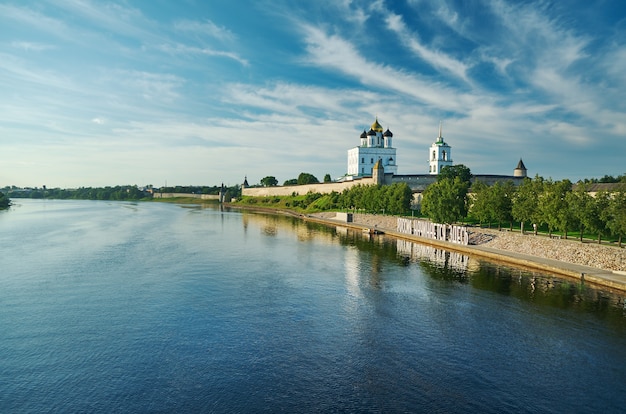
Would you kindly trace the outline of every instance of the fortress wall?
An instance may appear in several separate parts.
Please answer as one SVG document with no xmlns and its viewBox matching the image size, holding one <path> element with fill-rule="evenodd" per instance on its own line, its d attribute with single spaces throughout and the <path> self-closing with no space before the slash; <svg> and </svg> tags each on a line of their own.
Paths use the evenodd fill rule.
<svg viewBox="0 0 626 414">
<path fill-rule="evenodd" d="M 288 186 L 263 187 L 245 188 L 242 189 L 242 195 L 259 197 L 268 196 L 283 196 L 295 193 L 299 195 L 304 195 L 310 192 L 324 194 L 330 193 L 334 191 L 339 193 L 346 189 L 356 185 L 371 185 L 376 184 L 372 177 L 365 177 L 350 181 L 302 185 Z M 402 175 L 385 174 L 383 182 L 387 185 L 403 182 L 409 185 L 414 194 L 413 204 L 419 205 L 421 201 L 421 193 L 430 185 L 437 181 L 437 175 L 424 174 Z M 519 185 L 523 181 L 523 177 L 517 177 L 501 175 L 474 175 L 471 181 L 481 181 L 488 185 L 492 185 L 498 182 L 512 181 L 515 185 Z"/>
<path fill-rule="evenodd" d="M 219 200 L 219 195 L 200 194 L 188 193 L 166 193 L 154 192 L 153 198 L 176 198 L 178 197 L 193 198 L 211 200 Z"/>
<path fill-rule="evenodd" d="M 304 195 L 310 192 L 323 194 L 327 194 L 334 191 L 339 193 L 346 189 L 350 188 L 356 185 L 370 185 L 374 184 L 373 178 L 368 177 L 350 181 L 327 183 L 301 185 L 287 186 L 242 188 L 242 196 L 249 196 L 259 197 L 266 196 L 279 196 L 292 195 L 294 192 L 299 195 Z"/>
</svg>

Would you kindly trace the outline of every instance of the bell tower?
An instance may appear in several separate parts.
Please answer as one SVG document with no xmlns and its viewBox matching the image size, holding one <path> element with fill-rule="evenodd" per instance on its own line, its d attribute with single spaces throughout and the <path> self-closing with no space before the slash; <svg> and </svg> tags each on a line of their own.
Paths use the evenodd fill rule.
<svg viewBox="0 0 626 414">
<path fill-rule="evenodd" d="M 452 166 L 453 162 L 451 156 L 451 148 L 444 140 L 442 134 L 442 124 L 440 121 L 439 130 L 439 134 L 436 141 L 431 146 L 429 150 L 429 173 L 432 175 L 437 175 L 444 166 Z"/>
</svg>

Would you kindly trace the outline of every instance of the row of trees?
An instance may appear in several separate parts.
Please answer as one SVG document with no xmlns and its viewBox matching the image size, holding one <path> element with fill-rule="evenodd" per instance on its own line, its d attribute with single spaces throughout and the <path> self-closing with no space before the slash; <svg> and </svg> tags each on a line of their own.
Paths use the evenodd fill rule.
<svg viewBox="0 0 626 414">
<path fill-rule="evenodd" d="M 10 197 L 17 198 L 52 199 L 76 199 L 99 200 L 138 200 L 151 197 L 150 192 L 132 185 L 125 185 L 121 186 L 91 187 L 82 187 L 77 189 L 45 188 L 32 188 L 22 189 L 14 187 L 5 189 Z M 172 186 L 170 187 L 163 187 L 155 191 L 166 193 L 209 194 L 218 195 L 222 186 Z M 240 196 L 240 186 L 236 185 L 231 187 L 226 187 L 227 198 Z"/>
<path fill-rule="evenodd" d="M 149 194 L 141 190 L 136 186 L 125 186 L 101 187 L 83 187 L 76 189 L 63 189 L 57 188 L 49 189 L 45 188 L 25 189 L 13 189 L 9 190 L 9 195 L 14 198 L 55 199 L 74 199 L 97 200 L 138 200 L 148 197 Z"/>
<path fill-rule="evenodd" d="M 410 211 L 412 196 L 412 192 L 409 186 L 405 183 L 396 183 L 388 186 L 366 185 L 357 185 L 343 191 L 339 200 L 341 208 L 352 209 L 363 209 L 369 212 L 375 213 L 392 214 L 405 214 Z"/>
<path fill-rule="evenodd" d="M 481 223 L 497 223 L 498 227 L 507 222 L 512 227 L 514 221 L 520 223 L 522 233 L 526 224 L 532 224 L 536 226 L 546 226 L 550 235 L 556 231 L 562 232 L 566 238 L 571 231 L 579 231 L 581 242 L 585 232 L 596 234 L 600 243 L 602 237 L 611 236 L 618 238 L 621 247 L 622 236 L 626 233 L 626 183 L 613 192 L 601 191 L 594 198 L 588 191 L 588 183 L 580 182 L 575 186 L 568 180 L 555 181 L 537 176 L 533 179 L 527 178 L 517 187 L 511 182 L 499 183 L 489 186 L 479 181 L 471 185 L 464 166 L 454 166 L 461 167 L 455 171 L 444 168 L 437 182 L 427 188 L 423 194 L 422 213 L 436 222 L 451 223 L 463 220 L 470 216 Z"/>
<path fill-rule="evenodd" d="M 331 210 L 360 210 L 368 213 L 405 214 L 410 211 L 412 196 L 412 191 L 406 183 L 398 183 L 388 186 L 364 185 L 357 185 L 339 192 L 332 192 L 328 194 L 313 193 L 311 192 L 305 195 L 299 195 L 295 192 L 289 196 L 247 197 L 243 197 L 239 202 L 243 204 L 266 205 L 275 208 L 286 208 L 309 212 Z"/>
<path fill-rule="evenodd" d="M 298 178 L 290 179 L 286 180 L 283 184 L 285 186 L 296 185 L 315 184 L 321 182 L 312 174 L 303 172 L 299 174 Z M 260 185 L 264 187 L 270 187 L 278 185 L 278 180 L 273 176 L 266 176 L 260 180 Z M 324 176 L 323 183 L 329 183 L 333 181 L 329 173 Z"/>
</svg>

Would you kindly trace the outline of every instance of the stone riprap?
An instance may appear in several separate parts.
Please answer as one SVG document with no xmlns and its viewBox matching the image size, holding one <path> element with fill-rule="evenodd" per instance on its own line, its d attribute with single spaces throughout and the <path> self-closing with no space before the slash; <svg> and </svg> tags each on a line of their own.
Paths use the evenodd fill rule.
<svg viewBox="0 0 626 414">
<path fill-rule="evenodd" d="M 571 263 L 584 265 L 600 269 L 615 271 L 626 271 L 626 249 L 613 246 L 600 245 L 591 241 L 581 242 L 575 239 L 562 239 L 550 238 L 544 235 L 536 235 L 532 233 L 523 234 L 506 231 L 497 231 L 493 233 L 494 238 L 485 245 L 491 248 L 509 251 Z"/>
</svg>

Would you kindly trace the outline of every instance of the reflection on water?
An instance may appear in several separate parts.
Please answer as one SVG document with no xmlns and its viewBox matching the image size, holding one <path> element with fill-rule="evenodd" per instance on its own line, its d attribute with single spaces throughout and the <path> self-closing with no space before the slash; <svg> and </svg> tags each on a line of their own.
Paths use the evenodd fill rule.
<svg viewBox="0 0 626 414">
<path fill-rule="evenodd" d="M 372 235 L 341 226 L 328 226 L 316 223 L 304 222 L 297 218 L 248 212 L 244 212 L 244 226 L 253 221 L 262 229 L 263 234 L 271 236 L 281 231 L 296 233 L 298 240 L 310 240 L 314 238 L 329 243 L 338 242 L 342 245 L 356 247 L 359 251 L 371 254 L 370 282 L 371 286 L 380 286 L 383 262 L 391 262 L 403 266 L 417 265 L 430 277 L 434 279 L 466 284 L 474 288 L 509 296 L 539 305 L 595 313 L 599 318 L 611 320 L 615 324 L 626 329 L 626 296 L 623 292 L 586 285 L 576 280 L 539 272 L 494 263 L 456 252 L 446 250 L 402 239 L 395 239 L 382 235 Z M 346 256 L 346 275 L 348 288 L 357 296 L 359 291 L 359 270 L 356 264 L 360 258 L 353 253 Z"/>
<path fill-rule="evenodd" d="M 456 271 L 464 271 L 468 269 L 470 257 L 466 255 L 457 252 L 449 251 L 423 244 L 415 243 L 401 239 L 397 239 L 396 244 L 398 254 L 404 256 L 412 261 L 418 261 L 427 260 L 444 268 Z"/>
</svg>

